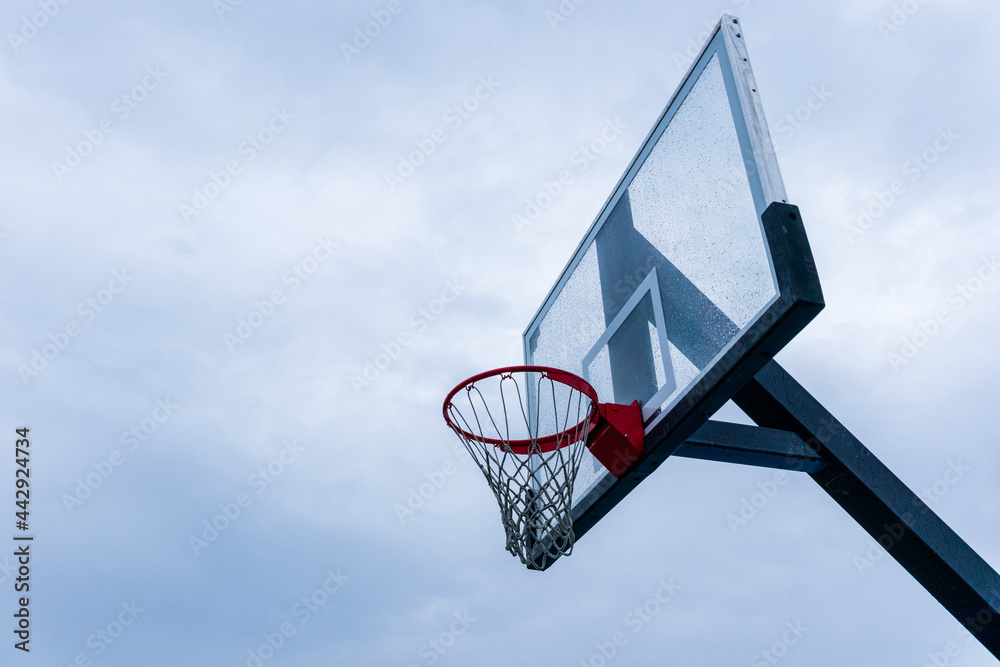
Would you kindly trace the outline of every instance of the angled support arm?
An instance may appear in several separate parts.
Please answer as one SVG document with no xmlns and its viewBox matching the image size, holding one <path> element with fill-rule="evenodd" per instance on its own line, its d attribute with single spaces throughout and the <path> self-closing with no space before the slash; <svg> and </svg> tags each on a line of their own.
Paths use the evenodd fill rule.
<svg viewBox="0 0 1000 667">
<path fill-rule="evenodd" d="M 772 360 L 734 396 L 734 402 L 763 429 L 757 437 L 750 434 L 754 427 L 709 422 L 681 447 L 689 452 L 724 452 L 726 441 L 737 440 L 743 431 L 745 452 L 729 458 L 713 459 L 747 463 L 753 457 L 775 464 L 782 449 L 796 451 L 799 445 L 787 436 L 776 435 L 770 430 L 785 431 L 797 437 L 809 452 L 823 460 L 826 464 L 806 472 L 877 541 L 994 656 L 1000 659 L 1000 576 L 916 495 L 778 364 Z"/>
<path fill-rule="evenodd" d="M 825 460 L 813 450 L 795 432 L 710 420 L 674 452 L 673 456 L 805 472 L 816 472 L 826 465 Z"/>
</svg>

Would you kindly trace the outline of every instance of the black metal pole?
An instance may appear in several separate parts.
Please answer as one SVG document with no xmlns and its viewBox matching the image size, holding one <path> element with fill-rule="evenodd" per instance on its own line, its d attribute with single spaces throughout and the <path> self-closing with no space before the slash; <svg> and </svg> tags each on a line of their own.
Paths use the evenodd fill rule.
<svg viewBox="0 0 1000 667">
<path fill-rule="evenodd" d="M 772 360 L 735 395 L 734 402 L 761 427 L 791 431 L 800 437 L 828 463 L 823 468 L 808 474 L 874 538 L 933 596 L 996 657 L 1000 660 L 1000 576 L 917 496 L 779 365 Z"/>
</svg>

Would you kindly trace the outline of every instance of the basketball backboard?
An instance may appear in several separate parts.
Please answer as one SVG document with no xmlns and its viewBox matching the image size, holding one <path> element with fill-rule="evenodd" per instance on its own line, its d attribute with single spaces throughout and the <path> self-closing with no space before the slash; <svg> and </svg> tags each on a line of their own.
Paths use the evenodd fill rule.
<svg viewBox="0 0 1000 667">
<path fill-rule="evenodd" d="M 724 15 L 524 333 L 525 363 L 560 368 L 584 377 L 596 388 L 602 402 L 626 404 L 639 400 L 645 425 L 646 455 L 631 471 L 616 479 L 588 453 L 575 482 L 573 505 L 574 530 L 579 538 L 692 434 L 823 308 L 823 299 L 798 209 L 788 204 L 738 19 Z"/>
</svg>

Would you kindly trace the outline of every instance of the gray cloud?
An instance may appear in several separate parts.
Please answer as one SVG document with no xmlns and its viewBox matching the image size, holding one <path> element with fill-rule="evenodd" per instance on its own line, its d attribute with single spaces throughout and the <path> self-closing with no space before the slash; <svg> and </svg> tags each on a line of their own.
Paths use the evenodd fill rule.
<svg viewBox="0 0 1000 667">
<path fill-rule="evenodd" d="M 996 206 L 996 42 L 986 34 L 997 8 L 983 0 L 927 4 L 886 34 L 894 3 L 583 3 L 552 27 L 560 3 L 421 3 L 409 0 L 349 63 L 341 49 L 389 2 L 268 4 L 245 0 L 220 17 L 211 2 L 63 4 L 34 37 L 0 54 L 1 294 L 4 428 L 30 425 L 34 443 L 32 525 L 36 538 L 33 661 L 68 666 L 78 654 L 105 665 L 241 665 L 287 621 L 294 629 L 264 665 L 426 665 L 428 642 L 449 633 L 458 613 L 476 618 L 434 662 L 441 665 L 580 664 L 621 631 L 628 638 L 608 664 L 747 664 L 799 620 L 808 628 L 782 664 L 921 664 L 957 636 L 954 621 L 887 556 L 860 576 L 852 560 L 873 542 L 808 479 L 795 477 L 735 535 L 725 520 L 773 471 L 670 459 L 547 573 L 528 572 L 506 554 L 497 509 L 477 468 L 460 460 L 440 415 L 441 399 L 455 383 L 478 370 L 520 362 L 521 333 L 683 74 L 674 60 L 723 11 L 740 14 L 791 201 L 801 207 L 823 283 L 828 308 L 781 355 L 780 361 L 913 489 L 931 487 L 957 458 L 972 468 L 933 508 L 994 567 L 1000 567 L 1000 471 L 995 413 L 999 282 L 988 282 L 959 310 L 947 297 L 1000 250 Z M 520 235 L 511 220 L 611 118 L 626 130 Z M 167 396 L 181 406 L 70 514 L 62 502 Z M 393 508 L 448 460 L 457 471 L 402 524 Z M 888 358 L 942 307 L 950 307 L 948 323 L 897 369 Z M 253 501 L 197 556 L 188 542 L 242 493 Z M 287 299 L 232 351 L 224 338 L 277 288 Z M 235 160 L 241 170 L 187 223 L 177 209 Z M 898 178 L 907 186 L 853 244 L 845 229 Z M 447 137 L 392 191 L 384 177 L 439 127 Z M 71 322 L 80 329 L 27 385 L 17 371 Z M 124 268 L 134 281 L 89 321 L 77 308 Z M 258 494 L 250 478 L 294 438 L 305 450 Z M 625 618 L 672 578 L 682 587 L 637 633 Z M 350 381 L 403 332 L 411 340 L 361 393 Z M 943 127 L 960 137 L 913 181 L 903 165 L 929 148 Z M 239 146 L 267 126 L 277 106 L 295 118 L 251 159 Z M 286 275 L 329 236 L 339 245 L 295 290 Z M 143 610 L 100 655 L 87 638 L 107 628 L 132 601 Z M 348 576 L 304 624 L 294 605 L 323 587 L 330 570 Z M 482 76 L 501 84 L 456 126 L 445 115 L 477 90 Z M 16 35 L 41 4 L 19 0 L 0 11 L 0 23 Z M 151 66 L 167 73 L 124 118 L 116 100 L 140 87 Z M 467 287 L 433 319 L 420 316 L 454 279 Z M 61 180 L 52 167 L 83 142 L 94 145 Z M 988 659 L 983 648 L 959 638 L 964 664 Z M 805 117 L 794 115 L 823 86 L 833 94 Z M 0 461 L 4 493 L 12 495 L 13 460 Z M 2 664 L 30 664 L 7 643 L 0 651 Z M 115 128 L 94 141 L 103 118 Z"/>
</svg>

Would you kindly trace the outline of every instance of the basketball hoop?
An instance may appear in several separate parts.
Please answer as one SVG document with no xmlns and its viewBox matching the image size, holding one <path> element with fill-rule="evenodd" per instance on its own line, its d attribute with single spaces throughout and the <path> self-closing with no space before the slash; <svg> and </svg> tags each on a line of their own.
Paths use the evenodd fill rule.
<svg viewBox="0 0 1000 667">
<path fill-rule="evenodd" d="M 574 540 L 572 513 L 573 485 L 590 435 L 600 418 L 597 392 L 585 380 L 565 371 L 540 366 L 514 366 L 481 373 L 456 386 L 445 399 L 443 410 L 445 421 L 455 431 L 484 474 L 499 504 L 509 552 L 530 568 L 546 569 L 549 560 L 571 553 Z"/>
</svg>

